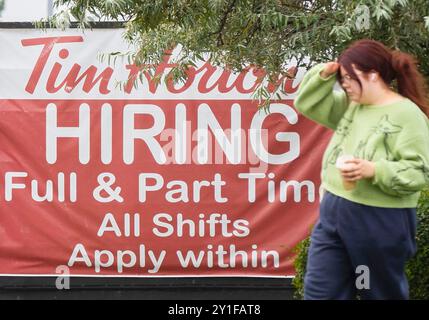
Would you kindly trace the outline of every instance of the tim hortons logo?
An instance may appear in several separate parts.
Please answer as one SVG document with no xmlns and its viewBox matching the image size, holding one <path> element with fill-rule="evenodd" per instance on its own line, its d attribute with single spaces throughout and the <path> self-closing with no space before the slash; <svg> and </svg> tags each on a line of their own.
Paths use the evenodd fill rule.
<svg viewBox="0 0 429 320">
<path fill-rule="evenodd" d="M 25 90 L 32 95 L 38 86 L 43 86 L 48 93 L 56 93 L 60 91 L 70 93 L 82 82 L 82 88 L 84 92 L 89 93 L 93 90 L 98 90 L 98 93 L 105 95 L 111 93 L 112 76 L 115 70 L 110 66 L 100 70 L 96 65 L 83 66 L 77 62 L 73 64 L 67 63 L 72 66 L 67 71 L 63 63 L 72 58 L 67 48 L 58 48 L 58 54 L 53 53 L 54 47 L 85 42 L 82 36 L 63 36 L 61 37 L 50 37 L 23 39 L 21 42 L 24 47 L 40 46 L 41 50 L 26 84 Z M 187 79 L 181 83 L 174 83 L 171 78 L 167 78 L 166 87 L 168 91 L 173 94 L 183 93 L 196 83 L 197 92 L 204 94 L 211 92 L 227 93 L 234 90 L 241 94 L 251 94 L 261 82 L 266 74 L 263 69 L 250 66 L 246 68 L 239 74 L 233 74 L 230 70 L 224 69 L 220 71 L 207 60 L 202 66 L 196 67 L 190 66 L 187 70 Z M 124 86 L 124 93 L 129 94 L 135 89 L 134 82 L 143 76 L 147 81 L 148 87 L 145 89 L 152 93 L 156 93 L 160 82 L 155 80 L 176 65 L 170 62 L 172 52 L 167 52 L 164 56 L 162 62 L 157 65 L 138 66 L 134 64 L 126 64 L 125 66 L 128 76 Z M 283 89 L 288 95 L 296 92 L 298 86 L 293 86 L 293 80 L 281 76 L 276 83 L 269 83 L 265 86 L 269 92 L 274 92 L 279 85 L 284 85 Z M 149 66 L 155 71 L 152 76 L 147 70 Z M 48 68 L 46 63 L 52 58 L 52 67 Z M 41 83 L 42 79 L 46 79 L 46 83 Z M 47 76 L 42 77 L 47 72 Z M 294 72 L 297 70 L 288 70 Z"/>
</svg>

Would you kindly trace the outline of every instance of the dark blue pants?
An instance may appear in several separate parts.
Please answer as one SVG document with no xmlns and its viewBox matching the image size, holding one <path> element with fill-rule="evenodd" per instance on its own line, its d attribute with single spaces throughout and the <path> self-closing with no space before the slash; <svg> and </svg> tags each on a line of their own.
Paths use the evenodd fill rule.
<svg viewBox="0 0 429 320">
<path fill-rule="evenodd" d="M 307 268 L 304 281 L 304 299 L 355 299 L 357 294 L 363 299 L 408 299 L 408 283 L 404 271 L 406 261 L 414 255 L 416 250 L 415 234 L 416 230 L 416 208 L 383 208 L 364 205 L 356 203 L 326 192 L 320 206 L 320 219 L 313 229 L 307 263 Z M 369 274 L 369 289 L 356 285 L 357 280 L 362 280 L 363 270 L 360 266 L 366 267 Z"/>
</svg>

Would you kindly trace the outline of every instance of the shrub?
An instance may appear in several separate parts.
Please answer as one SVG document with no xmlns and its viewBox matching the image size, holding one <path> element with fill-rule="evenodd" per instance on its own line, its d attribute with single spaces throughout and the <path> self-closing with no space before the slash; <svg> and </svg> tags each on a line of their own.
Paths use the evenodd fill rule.
<svg viewBox="0 0 429 320">
<path fill-rule="evenodd" d="M 296 271 L 296 274 L 292 282 L 295 289 L 294 298 L 298 299 L 302 299 L 304 294 L 304 277 L 306 269 L 307 255 L 310 242 L 310 237 L 308 237 L 302 241 L 296 246 L 295 251 L 297 255 L 294 262 L 294 266 Z"/>
<path fill-rule="evenodd" d="M 406 273 L 409 281 L 410 289 L 410 299 L 429 299 L 429 189 L 425 189 L 422 193 L 418 203 L 417 212 L 417 217 L 418 221 L 416 238 L 417 244 L 417 254 L 406 264 Z M 296 275 L 292 282 L 295 289 L 294 297 L 297 299 L 303 299 L 304 281 L 304 277 L 306 269 L 307 255 L 310 242 L 310 236 L 302 241 L 296 246 L 295 250 L 297 254 L 294 264 L 296 272 Z"/>
<path fill-rule="evenodd" d="M 406 271 L 410 286 L 410 299 L 429 299 L 429 190 L 424 190 L 419 200 L 417 212 L 417 216 L 418 222 L 416 238 L 417 242 L 417 253 L 408 263 L 406 267 Z"/>
</svg>

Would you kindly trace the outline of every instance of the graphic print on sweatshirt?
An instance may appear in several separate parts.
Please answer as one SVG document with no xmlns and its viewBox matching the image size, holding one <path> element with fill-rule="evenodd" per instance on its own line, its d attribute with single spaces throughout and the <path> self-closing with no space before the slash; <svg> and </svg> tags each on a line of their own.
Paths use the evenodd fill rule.
<svg viewBox="0 0 429 320">
<path fill-rule="evenodd" d="M 338 125 L 335 131 L 335 134 L 339 136 L 339 139 L 335 146 L 332 148 L 327 157 L 327 159 L 324 165 L 325 170 L 329 163 L 330 164 L 335 165 L 337 158 L 342 154 L 343 150 L 343 143 L 346 138 L 349 134 L 351 129 L 351 125 L 353 121 L 353 119 L 348 119 L 350 118 L 343 117 L 338 124 Z"/>
<path fill-rule="evenodd" d="M 366 138 L 360 141 L 357 148 L 353 154 L 355 158 L 364 159 L 371 161 L 374 159 L 375 154 L 379 149 L 380 141 L 382 141 L 382 146 L 383 150 L 379 157 L 387 160 L 394 160 L 393 154 L 389 146 L 388 142 L 389 138 L 398 133 L 403 129 L 402 126 L 397 125 L 392 123 L 389 119 L 387 113 L 381 117 L 376 126 L 371 129 Z"/>
<path fill-rule="evenodd" d="M 412 194 L 416 192 L 415 188 L 412 188 L 412 183 L 417 181 L 412 178 L 416 176 L 409 171 L 414 170 L 420 171 L 417 174 L 423 173 L 423 176 L 427 184 L 429 184 L 429 167 L 426 163 L 424 158 L 420 156 L 417 157 L 421 160 L 420 161 L 414 162 L 410 162 L 409 161 L 410 165 L 396 171 L 396 174 L 392 178 L 390 182 L 390 189 L 396 192 L 401 195 L 408 195 Z"/>
</svg>

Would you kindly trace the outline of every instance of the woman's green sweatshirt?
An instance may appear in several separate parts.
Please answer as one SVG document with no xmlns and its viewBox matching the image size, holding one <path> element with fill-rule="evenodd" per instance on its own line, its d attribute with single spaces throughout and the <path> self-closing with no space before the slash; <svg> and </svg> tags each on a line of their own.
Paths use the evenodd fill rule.
<svg viewBox="0 0 429 320">
<path fill-rule="evenodd" d="M 335 74 L 325 79 L 320 76 L 320 71 L 324 68 L 324 64 L 319 64 L 312 68 L 304 77 L 301 83 L 294 103 L 297 110 L 310 119 L 322 125 L 335 131 L 323 156 L 321 178 L 323 187 L 330 192 L 351 201 L 371 206 L 395 208 L 416 208 L 421 189 L 429 184 L 429 121 L 425 114 L 410 100 L 405 98 L 397 102 L 381 105 L 364 105 L 353 102 L 349 103 L 345 92 L 334 90 L 336 79 Z M 355 189 L 348 191 L 344 189 L 341 175 L 335 165 L 337 158 L 341 155 L 352 155 L 356 158 L 365 159 L 375 163 L 375 177 L 368 179 L 358 180 Z"/>
</svg>

